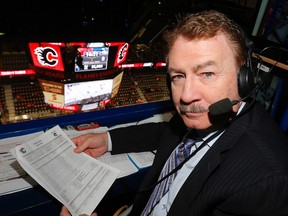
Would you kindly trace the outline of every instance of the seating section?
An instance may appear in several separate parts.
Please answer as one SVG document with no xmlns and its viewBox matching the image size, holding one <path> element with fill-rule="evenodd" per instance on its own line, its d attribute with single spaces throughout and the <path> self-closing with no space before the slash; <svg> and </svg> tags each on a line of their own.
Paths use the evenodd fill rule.
<svg viewBox="0 0 288 216">
<path fill-rule="evenodd" d="M 2 122 L 16 122 L 34 119 L 39 119 L 62 115 L 67 115 L 75 113 L 75 111 L 57 109 L 52 107 L 46 103 L 42 90 L 36 79 L 32 82 L 12 82 L 4 88 L 0 85 L 1 96 L 0 99 L 0 113 L 1 111 L 1 106 L 6 107 L 10 114 L 5 116 L 5 120 L 2 119 Z M 166 86 L 166 72 L 156 71 L 145 69 L 141 69 L 125 69 L 123 75 L 121 83 L 117 94 L 107 104 L 100 106 L 96 109 L 108 109 L 125 106 L 130 106 L 138 104 L 170 100 L 169 99 L 169 92 Z"/>
</svg>

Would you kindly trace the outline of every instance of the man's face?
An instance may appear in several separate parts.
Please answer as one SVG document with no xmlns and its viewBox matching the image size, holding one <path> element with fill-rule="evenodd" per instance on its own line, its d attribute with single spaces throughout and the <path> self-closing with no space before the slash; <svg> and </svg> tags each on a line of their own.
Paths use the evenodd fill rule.
<svg viewBox="0 0 288 216">
<path fill-rule="evenodd" d="M 224 98 L 228 98 L 231 100 L 239 99 L 237 83 L 237 64 L 230 44 L 227 38 L 223 34 L 219 34 L 212 38 L 190 41 L 182 37 L 180 37 L 176 40 L 171 49 L 168 58 L 168 73 L 170 74 L 172 95 L 173 101 L 178 112 L 181 116 L 185 124 L 189 128 L 194 128 L 200 130 L 209 128 L 212 125 L 208 116 L 208 107 L 212 104 Z M 234 112 L 240 107 L 237 105 L 233 107 Z"/>
</svg>

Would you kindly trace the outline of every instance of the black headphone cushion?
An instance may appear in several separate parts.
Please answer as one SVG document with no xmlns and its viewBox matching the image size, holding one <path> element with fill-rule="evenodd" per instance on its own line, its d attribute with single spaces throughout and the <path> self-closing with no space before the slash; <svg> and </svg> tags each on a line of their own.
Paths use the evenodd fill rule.
<svg viewBox="0 0 288 216">
<path fill-rule="evenodd" d="M 253 72 L 250 69 L 250 68 L 245 65 L 242 65 L 238 74 L 238 92 L 241 98 L 243 98 L 245 97 L 252 92 L 255 87 L 255 84 Z"/>
</svg>

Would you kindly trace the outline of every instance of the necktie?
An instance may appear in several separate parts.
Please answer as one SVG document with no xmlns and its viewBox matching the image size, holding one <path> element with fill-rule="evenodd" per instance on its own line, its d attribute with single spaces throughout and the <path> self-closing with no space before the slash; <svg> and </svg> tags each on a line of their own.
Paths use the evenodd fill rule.
<svg viewBox="0 0 288 216">
<path fill-rule="evenodd" d="M 182 142 L 177 146 L 171 154 L 166 163 L 160 175 L 159 179 L 161 179 L 173 170 L 183 161 L 190 155 L 190 152 L 193 145 L 197 142 L 201 140 L 200 138 L 194 139 L 190 139 L 184 138 Z M 142 213 L 142 216 L 145 216 L 149 214 L 162 197 L 166 194 L 169 189 L 169 187 L 173 181 L 177 174 L 177 172 L 171 175 L 160 183 L 156 185 L 148 202 Z"/>
</svg>

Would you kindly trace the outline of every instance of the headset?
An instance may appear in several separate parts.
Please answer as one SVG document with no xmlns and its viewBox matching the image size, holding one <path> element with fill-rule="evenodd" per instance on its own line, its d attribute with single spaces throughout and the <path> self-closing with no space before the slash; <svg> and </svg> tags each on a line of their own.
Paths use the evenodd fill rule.
<svg viewBox="0 0 288 216">
<path fill-rule="evenodd" d="M 265 82 L 268 76 L 281 57 L 281 52 L 279 48 L 273 46 L 269 46 L 262 49 L 259 53 L 255 52 L 254 65 L 252 59 L 252 55 L 253 51 L 255 51 L 253 42 L 250 40 L 246 33 L 242 28 L 241 26 L 236 23 L 234 23 L 240 32 L 240 34 L 244 37 L 245 43 L 245 45 L 247 49 L 247 59 L 245 63 L 245 64 L 240 67 L 237 79 L 238 87 L 238 92 L 242 102 L 243 101 L 244 101 L 257 92 L 260 88 Z M 280 52 L 279 53 L 278 59 L 276 62 L 270 69 L 267 73 L 261 73 L 260 69 L 263 64 L 262 58 L 258 57 L 265 51 L 269 49 L 275 49 Z M 253 66 L 256 65 L 257 65 L 257 67 Z"/>
<path fill-rule="evenodd" d="M 253 92 L 256 86 L 262 82 L 261 77 L 260 79 L 259 73 L 255 74 L 255 72 L 252 61 L 253 43 L 254 42 L 250 41 L 242 31 L 243 36 L 244 34 L 245 39 L 245 43 L 248 51 L 247 52 L 247 59 L 244 65 L 241 66 L 238 73 L 237 77 L 238 91 L 240 98 L 245 98 L 250 96 L 251 92 Z"/>
</svg>

